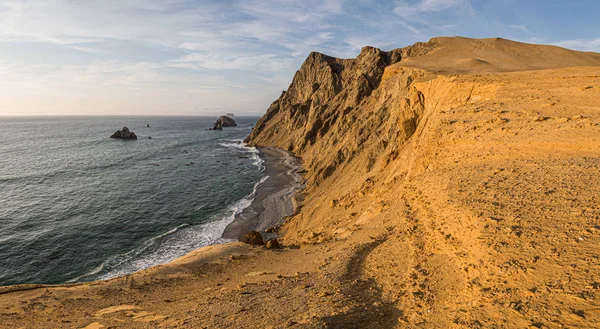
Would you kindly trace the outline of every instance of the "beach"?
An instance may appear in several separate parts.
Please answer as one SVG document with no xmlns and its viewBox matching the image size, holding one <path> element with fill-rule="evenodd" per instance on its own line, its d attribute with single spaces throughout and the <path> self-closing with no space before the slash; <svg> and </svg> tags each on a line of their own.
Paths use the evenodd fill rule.
<svg viewBox="0 0 600 329">
<path fill-rule="evenodd" d="M 298 173 L 300 166 L 299 160 L 287 152 L 279 149 L 271 148 L 260 148 L 259 153 L 264 162 L 265 168 L 263 182 L 257 186 L 254 198 L 250 206 L 246 208 L 240 213 L 236 215 L 234 221 L 227 226 L 223 234 L 223 238 L 230 240 L 232 239 L 243 240 L 244 236 L 251 230 L 259 231 L 266 237 L 270 237 L 274 234 L 266 233 L 264 231 L 282 224 L 285 217 L 293 215 L 295 210 L 293 199 L 294 194 L 301 190 L 300 177 Z"/>
</svg>

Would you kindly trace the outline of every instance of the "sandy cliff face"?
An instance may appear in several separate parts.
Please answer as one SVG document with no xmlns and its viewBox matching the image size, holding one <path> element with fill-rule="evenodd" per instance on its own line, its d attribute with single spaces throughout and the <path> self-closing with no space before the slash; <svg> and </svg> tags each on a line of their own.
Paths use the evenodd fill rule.
<svg viewBox="0 0 600 329">
<path fill-rule="evenodd" d="M 526 44 L 500 39 L 435 38 L 427 42 L 386 52 L 366 46 L 356 59 L 339 59 L 312 52 L 295 76 L 289 88 L 270 106 L 246 141 L 254 145 L 278 147 L 292 152 L 301 158 L 307 171 L 307 197 L 319 196 L 326 191 L 335 191 L 339 196 L 329 201 L 334 205 L 348 203 L 349 193 L 362 194 L 373 187 L 374 181 L 384 179 L 406 179 L 407 175 L 425 170 L 435 161 L 427 151 L 444 140 L 425 139 L 437 128 L 441 116 L 450 109 L 496 98 L 496 92 L 504 85 L 511 83 L 511 76 L 507 74 L 505 82 L 484 83 L 485 79 L 473 74 L 485 72 L 492 73 L 567 67 L 600 65 L 600 54 L 577 52 L 557 47 Z M 299 218 L 321 209 L 322 201 L 304 203 L 309 207 Z M 472 79 L 461 81 L 459 75 L 469 74 Z M 451 67 L 457 73 L 440 75 Z M 325 225 L 312 217 L 310 221 Z M 530 115 L 535 116 L 536 111 L 532 109 Z M 300 232 L 306 226 L 299 225 Z"/>
<path fill-rule="evenodd" d="M 388 143 L 397 138 L 400 143 L 414 132 L 418 118 L 423 109 L 422 96 L 418 91 L 408 88 L 414 78 L 423 74 L 419 70 L 407 69 L 395 74 L 393 81 L 380 88 L 387 67 L 400 61 L 404 56 L 425 54 L 436 48 L 435 42 L 386 52 L 370 47 L 364 47 L 357 59 L 345 60 L 338 59 L 317 53 L 311 53 L 294 78 L 288 90 L 270 106 L 265 115 L 258 123 L 248 139 L 251 144 L 280 147 L 303 157 L 311 181 L 317 183 L 332 174 L 335 169 L 353 159 L 358 152 L 368 148 L 375 152 L 382 151 L 380 146 L 372 147 L 371 143 L 376 139 L 373 135 L 386 129 Z"/>
<path fill-rule="evenodd" d="M 466 326 L 549 327 L 561 322 L 580 327 L 600 320 L 586 311 L 599 306 L 596 301 L 600 269 L 593 265 L 600 255 L 592 246 L 600 240 L 596 225 L 600 214 L 598 181 L 600 147 L 599 110 L 596 101 L 600 72 L 600 54 L 576 52 L 556 47 L 522 44 L 502 39 L 435 38 L 429 42 L 387 52 L 365 47 L 355 60 L 341 60 L 313 53 L 300 68 L 287 92 L 274 102 L 248 139 L 251 144 L 284 148 L 301 157 L 307 170 L 307 186 L 302 211 L 288 220 L 283 230 L 287 243 L 324 243 L 346 239 L 360 231 L 380 232 L 379 241 L 360 265 L 363 276 L 376 281 L 385 299 L 404 311 L 399 324 L 432 327 Z"/>
</svg>

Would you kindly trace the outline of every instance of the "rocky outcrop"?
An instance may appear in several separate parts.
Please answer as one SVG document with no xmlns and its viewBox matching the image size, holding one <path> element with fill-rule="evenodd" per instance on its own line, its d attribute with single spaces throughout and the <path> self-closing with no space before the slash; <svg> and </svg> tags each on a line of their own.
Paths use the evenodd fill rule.
<svg viewBox="0 0 600 329">
<path fill-rule="evenodd" d="M 265 246 L 268 249 L 281 249 L 281 245 L 279 243 L 277 239 L 273 238 L 268 240 L 267 239 Z"/>
<path fill-rule="evenodd" d="M 237 126 L 237 124 L 233 118 L 229 116 L 222 116 L 212 125 L 214 126 L 208 130 L 222 130 L 223 127 L 230 127 Z"/>
<path fill-rule="evenodd" d="M 228 116 L 221 116 L 216 122 L 215 124 L 219 123 L 222 127 L 230 127 L 237 126 L 237 125 L 234 119 Z"/>
<path fill-rule="evenodd" d="M 223 124 L 219 121 L 218 121 L 214 123 L 212 128 L 209 128 L 209 130 L 223 130 L 222 125 Z"/>
<path fill-rule="evenodd" d="M 222 116 L 216 121 L 221 123 L 222 127 L 228 127 L 237 126 L 237 125 L 234 119 L 228 116 Z"/>
<path fill-rule="evenodd" d="M 266 113 L 258 122 L 246 141 L 253 145 L 278 147 L 292 152 L 303 159 L 305 168 L 311 173 L 306 176 L 310 182 L 319 182 L 333 173 L 335 169 L 346 164 L 365 150 L 369 150 L 376 157 L 396 152 L 398 146 L 403 144 L 414 132 L 422 111 L 423 96 L 416 90 L 409 88 L 413 80 L 422 74 L 421 70 L 406 68 L 389 81 L 383 77 L 391 66 L 404 58 L 426 54 L 437 48 L 437 42 L 428 42 L 386 52 L 372 47 L 364 47 L 356 59 L 339 59 L 315 52 L 311 53 L 296 73 L 290 86 L 268 109 Z M 374 161 L 367 159 L 361 165 L 370 170 Z"/>
<path fill-rule="evenodd" d="M 264 245 L 265 243 L 260 233 L 256 231 L 251 231 L 246 234 L 244 241 L 246 243 L 255 246 Z"/>
<path fill-rule="evenodd" d="M 135 133 L 130 131 L 127 127 L 123 127 L 122 129 L 117 131 L 109 137 L 111 138 L 120 139 L 133 140 L 137 140 L 137 137 Z"/>
</svg>

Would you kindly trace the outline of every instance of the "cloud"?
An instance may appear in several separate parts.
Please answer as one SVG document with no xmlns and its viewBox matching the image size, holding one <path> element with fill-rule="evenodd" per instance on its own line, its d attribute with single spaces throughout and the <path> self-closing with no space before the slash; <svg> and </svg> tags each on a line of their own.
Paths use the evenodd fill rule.
<svg viewBox="0 0 600 329">
<path fill-rule="evenodd" d="M 291 59 L 272 54 L 252 55 L 222 54 L 218 53 L 193 53 L 184 56 L 176 60 L 169 61 L 166 66 L 203 70 L 236 70 L 262 72 L 279 72 L 285 69 L 290 69 Z"/>
<path fill-rule="evenodd" d="M 447 29 L 454 26 L 459 17 L 461 21 L 466 21 L 471 19 L 477 15 L 471 4 L 471 0 L 419 0 L 415 2 L 409 2 L 405 0 L 401 0 L 393 10 L 396 15 L 401 18 L 400 24 L 407 30 L 411 32 L 416 36 L 422 38 L 427 35 L 432 36 L 441 33 L 447 33 Z"/>
<path fill-rule="evenodd" d="M 464 1 L 456 0 L 423 0 L 419 2 L 416 8 L 422 12 L 435 11 L 439 11 L 447 9 L 461 4 Z"/>
<path fill-rule="evenodd" d="M 393 11 L 398 15 L 409 20 L 419 20 L 422 14 L 432 13 L 444 11 L 451 9 L 466 9 L 470 12 L 474 11 L 469 0 L 420 0 L 413 3 L 409 3 L 405 1 L 401 1 Z"/>
<path fill-rule="evenodd" d="M 554 45 L 562 47 L 576 50 L 585 51 L 600 52 L 600 38 L 595 39 L 579 39 L 565 40 L 553 43 Z"/>
<path fill-rule="evenodd" d="M 360 49 L 365 46 L 373 46 L 381 48 L 385 50 L 389 50 L 397 46 L 394 41 L 387 40 L 383 40 L 377 37 L 370 35 L 366 36 L 362 35 L 353 35 L 345 38 L 343 41 L 352 47 L 352 49 Z"/>
<path fill-rule="evenodd" d="M 101 61 L 83 65 L 38 65 L 27 67 L 21 67 L 0 62 L 0 73 L 2 84 L 6 86 L 10 85 L 37 91 L 49 90 L 53 92 L 58 89 L 67 88 L 71 92 L 87 89 L 98 89 L 143 90 L 150 92 L 158 89 L 169 90 L 192 87 L 196 90 L 200 89 L 209 90 L 218 88 L 224 90 L 245 88 L 235 81 L 231 81 L 220 74 L 180 74 L 174 71 L 167 65 L 159 63 L 149 62 Z"/>
<path fill-rule="evenodd" d="M 508 25 L 508 27 L 514 30 L 521 31 L 521 32 L 530 33 L 530 30 L 526 27 L 528 26 L 522 25 Z"/>
</svg>

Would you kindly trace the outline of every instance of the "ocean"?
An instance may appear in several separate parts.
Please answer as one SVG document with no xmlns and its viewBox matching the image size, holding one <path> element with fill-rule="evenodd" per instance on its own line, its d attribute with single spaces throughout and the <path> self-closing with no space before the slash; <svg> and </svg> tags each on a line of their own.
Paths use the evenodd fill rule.
<svg viewBox="0 0 600 329">
<path fill-rule="evenodd" d="M 256 149 L 244 145 L 242 141 L 250 132 L 258 117 L 236 117 L 237 127 L 226 128 L 222 131 L 208 131 L 217 117 L 56 117 L 52 118 L 0 118 L 0 285 L 39 283 L 47 284 L 107 279 L 167 262 L 202 246 L 225 242 L 220 236 L 233 217 L 251 204 L 254 190 L 263 179 L 263 164 Z M 124 126 L 128 127 L 139 136 L 137 141 L 111 140 L 110 135 Z"/>
</svg>

